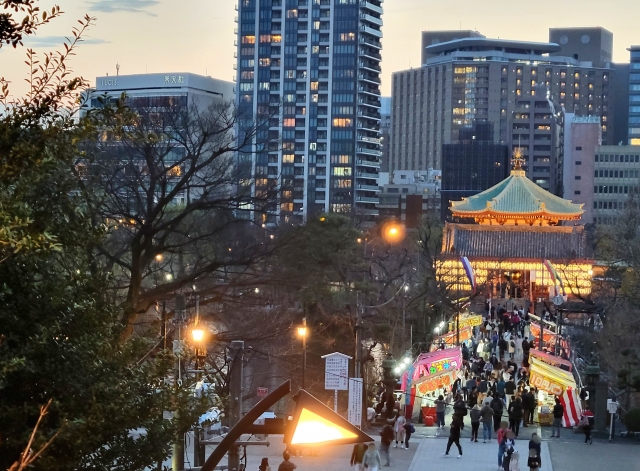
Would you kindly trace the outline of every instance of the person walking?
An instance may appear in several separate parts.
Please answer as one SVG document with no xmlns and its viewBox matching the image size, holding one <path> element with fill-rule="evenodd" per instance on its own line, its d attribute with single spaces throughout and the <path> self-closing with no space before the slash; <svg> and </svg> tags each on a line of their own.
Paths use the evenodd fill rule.
<svg viewBox="0 0 640 471">
<path fill-rule="evenodd" d="M 553 409 L 553 414 L 552 433 L 551 438 L 560 438 L 560 429 L 562 425 L 562 421 L 564 414 L 564 408 L 561 403 L 557 396 L 555 400 L 555 405 Z"/>
<path fill-rule="evenodd" d="M 358 443 L 354 445 L 350 461 L 350 465 L 352 466 L 354 471 L 364 471 L 363 458 L 366 452 L 368 447 L 363 443 Z M 375 444 L 374 447 L 375 450 Z"/>
<path fill-rule="evenodd" d="M 259 471 L 271 471 L 271 469 L 267 457 L 263 457 L 265 458 L 262 458 L 261 463 L 259 466 Z"/>
<path fill-rule="evenodd" d="M 460 429 L 463 430 L 464 428 L 464 418 L 467 414 L 467 408 L 465 403 L 462 399 L 460 395 L 457 395 L 453 406 L 454 412 L 454 416 L 456 413 L 459 417 L 460 423 Z M 477 391 L 474 396 L 475 390 L 471 392 L 470 397 L 474 397 L 477 404 Z"/>
<path fill-rule="evenodd" d="M 498 469 L 501 470 L 503 469 L 503 458 L 505 454 L 506 450 L 506 442 L 507 438 L 506 434 L 508 430 L 508 424 L 506 421 L 502 421 L 499 428 L 497 432 L 498 452 Z"/>
<path fill-rule="evenodd" d="M 480 424 L 481 415 L 481 411 L 480 406 L 477 404 L 473 406 L 473 407 L 469 413 L 471 421 L 471 425 L 472 429 L 471 434 L 471 442 L 477 442 L 478 432 Z"/>
<path fill-rule="evenodd" d="M 380 433 L 381 438 L 380 451 L 381 454 L 386 457 L 386 462 L 384 466 L 390 466 L 390 458 L 389 449 L 394 438 L 395 434 L 393 428 L 389 424 L 385 425 Z"/>
<path fill-rule="evenodd" d="M 445 414 L 447 405 L 442 395 L 441 394 L 435 402 L 436 409 L 436 413 L 437 429 L 444 428 L 445 426 Z"/>
<path fill-rule="evenodd" d="M 504 447 L 505 451 L 503 459 L 503 469 L 506 471 L 510 471 L 512 467 L 510 467 L 512 456 L 515 451 L 515 433 L 511 430 L 506 430 L 506 437 L 504 441 Z"/>
<path fill-rule="evenodd" d="M 367 471 L 377 471 L 381 465 L 381 458 L 379 453 L 376 449 L 375 443 L 369 443 L 367 451 L 364 453 L 363 458 L 362 464 L 363 468 Z M 385 466 L 389 466 L 388 462 Z M 388 455 L 388 448 L 387 453 Z"/>
<path fill-rule="evenodd" d="M 502 420 L 502 416 L 504 407 L 504 404 L 502 399 L 498 397 L 494 397 L 491 402 L 490 405 L 493 411 L 494 428 L 494 432 L 498 433 L 497 432 L 500 427 L 500 424 Z"/>
<path fill-rule="evenodd" d="M 493 408 L 489 404 L 485 404 L 480 411 L 483 428 L 483 443 L 490 442 L 492 437 L 492 429 L 494 413 Z"/>
<path fill-rule="evenodd" d="M 509 419 L 510 423 L 510 429 L 514 432 L 516 439 L 519 434 L 519 428 L 521 419 L 522 421 L 523 410 L 522 405 L 521 398 L 517 397 L 515 400 L 510 403 L 508 410 Z"/>
<path fill-rule="evenodd" d="M 395 440 L 394 448 L 397 448 L 399 443 L 400 449 L 404 448 L 404 444 L 405 432 L 404 426 L 406 422 L 404 411 L 400 411 L 396 419 L 394 424 Z"/>
<path fill-rule="evenodd" d="M 591 432 L 592 430 L 594 415 L 589 409 L 589 406 L 587 405 L 585 410 L 583 410 L 582 415 L 580 421 L 578 425 L 583 431 L 585 435 L 585 444 L 592 444 Z"/>
<path fill-rule="evenodd" d="M 407 450 L 409 449 L 409 441 L 411 437 L 412 434 L 415 433 L 415 428 L 411 422 L 411 418 L 407 418 L 405 423 L 404 426 L 405 432 L 405 436 L 404 449 Z"/>
<path fill-rule="evenodd" d="M 448 456 L 450 451 L 451 445 L 455 443 L 458 449 L 459 453 L 458 458 L 462 458 L 462 448 L 460 444 L 460 434 L 462 426 L 462 418 L 458 414 L 454 414 L 451 422 L 449 438 L 447 444 L 446 451 L 443 456 Z"/>
</svg>

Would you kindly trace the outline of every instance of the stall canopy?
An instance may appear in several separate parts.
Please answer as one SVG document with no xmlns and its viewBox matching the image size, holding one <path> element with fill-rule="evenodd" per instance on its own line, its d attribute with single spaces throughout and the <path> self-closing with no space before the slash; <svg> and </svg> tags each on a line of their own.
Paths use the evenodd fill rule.
<svg viewBox="0 0 640 471">
<path fill-rule="evenodd" d="M 455 331 L 437 337 L 433 340 L 431 348 L 432 353 L 440 347 L 441 343 L 448 347 L 455 345 L 457 338 Z M 460 343 L 471 339 L 472 335 L 472 327 L 468 326 L 460 329 Z"/>
<path fill-rule="evenodd" d="M 412 371 L 412 375 L 410 383 L 410 387 L 414 385 L 423 378 L 427 378 L 435 376 L 448 371 L 457 371 L 462 365 L 462 356 L 460 347 L 455 347 L 437 351 L 420 354 L 413 364 Z M 405 372 L 401 381 L 403 392 L 407 384 L 406 379 L 407 372 Z"/>
<path fill-rule="evenodd" d="M 530 361 L 530 374 L 529 383 L 539 389 L 560 397 L 564 392 L 566 388 L 576 389 L 576 384 L 573 375 L 569 372 L 546 363 L 534 357 Z"/>
<path fill-rule="evenodd" d="M 545 345 L 555 345 L 556 339 L 556 333 L 546 328 L 544 328 L 543 338 Z M 531 323 L 530 328 L 530 332 L 534 339 L 539 339 L 540 335 L 540 329 L 539 324 Z"/>
<path fill-rule="evenodd" d="M 561 358 L 535 349 L 530 349 L 530 356 L 534 358 L 538 359 L 549 365 L 553 366 L 558 367 L 566 371 L 571 372 L 572 370 L 572 365 L 570 361 Z"/>
<path fill-rule="evenodd" d="M 464 314 L 466 315 L 461 315 L 459 321 L 458 321 L 460 329 L 482 325 L 483 323 L 483 319 L 482 315 L 472 315 Z M 455 331 L 456 327 L 456 323 L 455 319 L 449 322 L 449 331 Z"/>
</svg>

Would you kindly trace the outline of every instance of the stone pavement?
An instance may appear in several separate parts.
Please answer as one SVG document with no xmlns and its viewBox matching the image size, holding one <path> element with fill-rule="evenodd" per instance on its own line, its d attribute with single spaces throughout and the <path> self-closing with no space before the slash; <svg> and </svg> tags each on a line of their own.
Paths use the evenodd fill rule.
<svg viewBox="0 0 640 471">
<path fill-rule="evenodd" d="M 610 443 L 606 440 L 600 440 L 594 439 L 593 446 L 578 442 L 554 441 L 548 443 L 554 470 L 561 471 L 640 471 L 640 446 L 635 442 L 629 441 L 622 443 Z"/>
<path fill-rule="evenodd" d="M 422 471 L 426 469 L 445 469 L 449 471 L 475 471 L 498 470 L 498 446 L 495 439 L 486 444 L 481 441 L 472 443 L 469 439 L 462 439 L 460 443 L 463 450 L 463 457 L 459 460 L 457 448 L 453 445 L 448 457 L 441 456 L 446 451 L 447 438 L 425 438 L 420 443 L 408 471 Z M 524 471 L 528 469 L 526 465 L 528 454 L 528 440 L 516 440 L 516 448 L 520 453 L 520 470 Z M 547 442 L 542 442 L 542 466 L 539 471 L 553 471 Z M 581 471 L 596 468 L 582 468 Z M 564 471 L 564 468 L 555 468 L 559 470 Z"/>
</svg>

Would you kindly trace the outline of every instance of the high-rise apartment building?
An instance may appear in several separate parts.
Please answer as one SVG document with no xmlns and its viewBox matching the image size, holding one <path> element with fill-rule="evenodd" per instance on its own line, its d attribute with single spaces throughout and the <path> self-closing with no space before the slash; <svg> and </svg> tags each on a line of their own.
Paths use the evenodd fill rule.
<svg viewBox="0 0 640 471">
<path fill-rule="evenodd" d="M 388 172 L 389 170 L 390 141 L 391 119 L 391 97 L 381 97 L 381 111 L 380 134 L 381 157 L 380 164 L 380 172 Z"/>
<path fill-rule="evenodd" d="M 629 76 L 629 89 L 628 142 L 631 145 L 640 145 L 640 46 L 633 46 L 629 48 L 630 53 Z"/>
<path fill-rule="evenodd" d="M 428 56 L 422 67 L 395 73 L 392 78 L 392 117 L 390 170 L 442 168 L 442 145 L 458 142 L 460 129 L 476 121 L 488 121 L 494 124 L 494 142 L 516 145 L 512 140 L 512 119 L 520 101 L 539 96 L 541 85 L 558 112 L 563 108 L 582 116 L 599 116 L 601 120 L 603 142 L 610 143 L 613 137 L 612 128 L 611 84 L 614 72 L 606 62 L 595 64 L 588 60 L 583 61 L 579 51 L 568 57 L 557 55 L 563 49 L 559 44 L 468 37 L 427 46 L 423 52 Z M 531 172 L 534 162 L 527 162 Z"/>
<path fill-rule="evenodd" d="M 251 161 L 254 191 L 260 193 L 273 186 L 278 186 L 277 206 L 273 207 L 267 222 L 286 221 L 301 221 L 311 214 L 322 212 L 360 212 L 371 216 L 376 215 L 380 150 L 379 132 L 380 122 L 380 80 L 382 0 L 240 0 L 237 46 L 237 96 L 239 111 L 246 122 L 268 116 L 268 123 L 259 130 L 253 147 L 239 157 Z"/>
</svg>

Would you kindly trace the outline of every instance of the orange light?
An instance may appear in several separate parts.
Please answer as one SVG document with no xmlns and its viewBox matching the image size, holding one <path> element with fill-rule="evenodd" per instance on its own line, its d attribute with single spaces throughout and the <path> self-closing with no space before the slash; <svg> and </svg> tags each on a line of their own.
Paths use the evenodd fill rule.
<svg viewBox="0 0 640 471">
<path fill-rule="evenodd" d="M 202 342 L 205 336 L 205 331 L 199 328 L 195 328 L 191 330 L 191 332 L 192 338 L 194 342 Z"/>
<path fill-rule="evenodd" d="M 303 407 L 291 441 L 291 445 L 311 444 L 315 444 L 347 439 L 356 439 L 358 435 L 340 426 Z"/>
<path fill-rule="evenodd" d="M 301 326 L 297 328 L 297 332 L 300 337 L 306 337 L 308 332 L 306 326 Z"/>
<path fill-rule="evenodd" d="M 163 256 L 162 254 L 158 254 L 155 256 L 155 260 L 159 262 L 163 260 Z"/>
<path fill-rule="evenodd" d="M 383 225 L 381 233 L 383 239 L 388 243 L 392 244 L 396 244 L 404 240 L 405 234 L 405 226 L 395 221 L 389 221 Z"/>
</svg>

